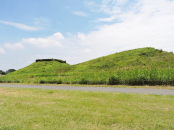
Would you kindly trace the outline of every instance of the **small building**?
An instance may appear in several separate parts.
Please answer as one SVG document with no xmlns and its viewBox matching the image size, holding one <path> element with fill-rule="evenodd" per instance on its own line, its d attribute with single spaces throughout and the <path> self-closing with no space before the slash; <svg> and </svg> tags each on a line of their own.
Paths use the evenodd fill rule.
<svg viewBox="0 0 174 130">
<path fill-rule="evenodd" d="M 47 61 L 57 61 L 61 63 L 65 63 L 67 62 L 59 59 L 36 59 L 36 62 Z"/>
</svg>

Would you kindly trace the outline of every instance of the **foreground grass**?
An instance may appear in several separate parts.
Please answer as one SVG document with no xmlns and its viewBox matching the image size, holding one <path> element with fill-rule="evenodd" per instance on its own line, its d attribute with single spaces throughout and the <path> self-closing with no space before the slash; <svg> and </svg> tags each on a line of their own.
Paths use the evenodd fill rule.
<svg viewBox="0 0 174 130">
<path fill-rule="evenodd" d="M 107 130 L 124 129 L 133 129 L 137 130 L 142 129 L 154 129 L 158 130 L 169 129 L 174 129 L 174 96 L 155 95 L 135 94 L 112 93 L 108 92 L 92 92 L 76 91 L 54 90 L 32 89 L 10 88 L 0 87 L 0 126 L 0 130 L 32 130 L 30 129 L 45 130 L 67 129 L 76 130 L 86 129 L 93 130 L 102 130 L 109 129 Z"/>
</svg>

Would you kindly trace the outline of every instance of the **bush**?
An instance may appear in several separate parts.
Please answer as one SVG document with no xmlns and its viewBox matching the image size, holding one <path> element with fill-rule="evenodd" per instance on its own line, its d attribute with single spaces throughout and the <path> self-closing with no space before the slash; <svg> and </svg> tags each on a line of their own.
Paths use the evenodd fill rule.
<svg viewBox="0 0 174 130">
<path fill-rule="evenodd" d="M 111 76 L 109 79 L 108 84 L 111 85 L 118 85 L 119 83 L 119 78 L 116 76 Z"/>
<path fill-rule="evenodd" d="M 62 84 L 62 80 L 55 80 L 51 81 L 47 81 L 47 83 L 52 84 Z"/>
<path fill-rule="evenodd" d="M 62 84 L 62 80 L 56 80 L 50 81 L 42 80 L 38 83 L 43 84 Z"/>
<path fill-rule="evenodd" d="M 80 84 L 89 84 L 89 80 L 87 80 L 84 78 L 80 80 L 79 83 Z"/>
<path fill-rule="evenodd" d="M 43 84 L 47 83 L 45 82 L 47 81 L 42 80 L 38 83 Z"/>
<path fill-rule="evenodd" d="M 97 80 L 95 81 L 91 81 L 87 84 L 95 85 L 106 84 L 108 83 L 104 80 Z"/>
</svg>

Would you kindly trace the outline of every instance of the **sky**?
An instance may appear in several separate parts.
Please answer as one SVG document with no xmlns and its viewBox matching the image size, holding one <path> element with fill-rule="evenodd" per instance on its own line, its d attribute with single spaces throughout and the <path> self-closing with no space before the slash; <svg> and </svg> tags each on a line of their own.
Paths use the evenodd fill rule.
<svg viewBox="0 0 174 130">
<path fill-rule="evenodd" d="M 0 70 L 16 69 L 17 70 L 25 67 L 35 62 L 36 59 L 44 59 L 51 58 L 65 60 L 70 64 L 76 64 L 103 56 L 127 50 L 146 47 L 153 47 L 157 49 L 161 49 L 165 51 L 174 52 L 174 0 L 24 0 L 0 0 Z"/>
</svg>

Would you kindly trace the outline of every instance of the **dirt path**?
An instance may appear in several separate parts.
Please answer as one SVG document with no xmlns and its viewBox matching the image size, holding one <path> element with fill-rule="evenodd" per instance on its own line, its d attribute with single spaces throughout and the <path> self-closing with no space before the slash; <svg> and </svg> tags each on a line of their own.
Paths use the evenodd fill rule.
<svg viewBox="0 0 174 130">
<path fill-rule="evenodd" d="M 54 86 L 32 85 L 22 85 L 4 84 L 0 84 L 0 87 L 9 87 L 26 88 L 31 88 L 48 89 L 54 89 L 69 90 L 73 90 L 90 91 L 95 91 L 110 92 L 127 93 L 133 93 L 146 94 L 150 94 L 167 95 L 174 95 L 174 90 L 166 89 L 153 89 L 137 88 L 119 88 L 103 87 L 88 87 L 66 86 Z"/>
</svg>

